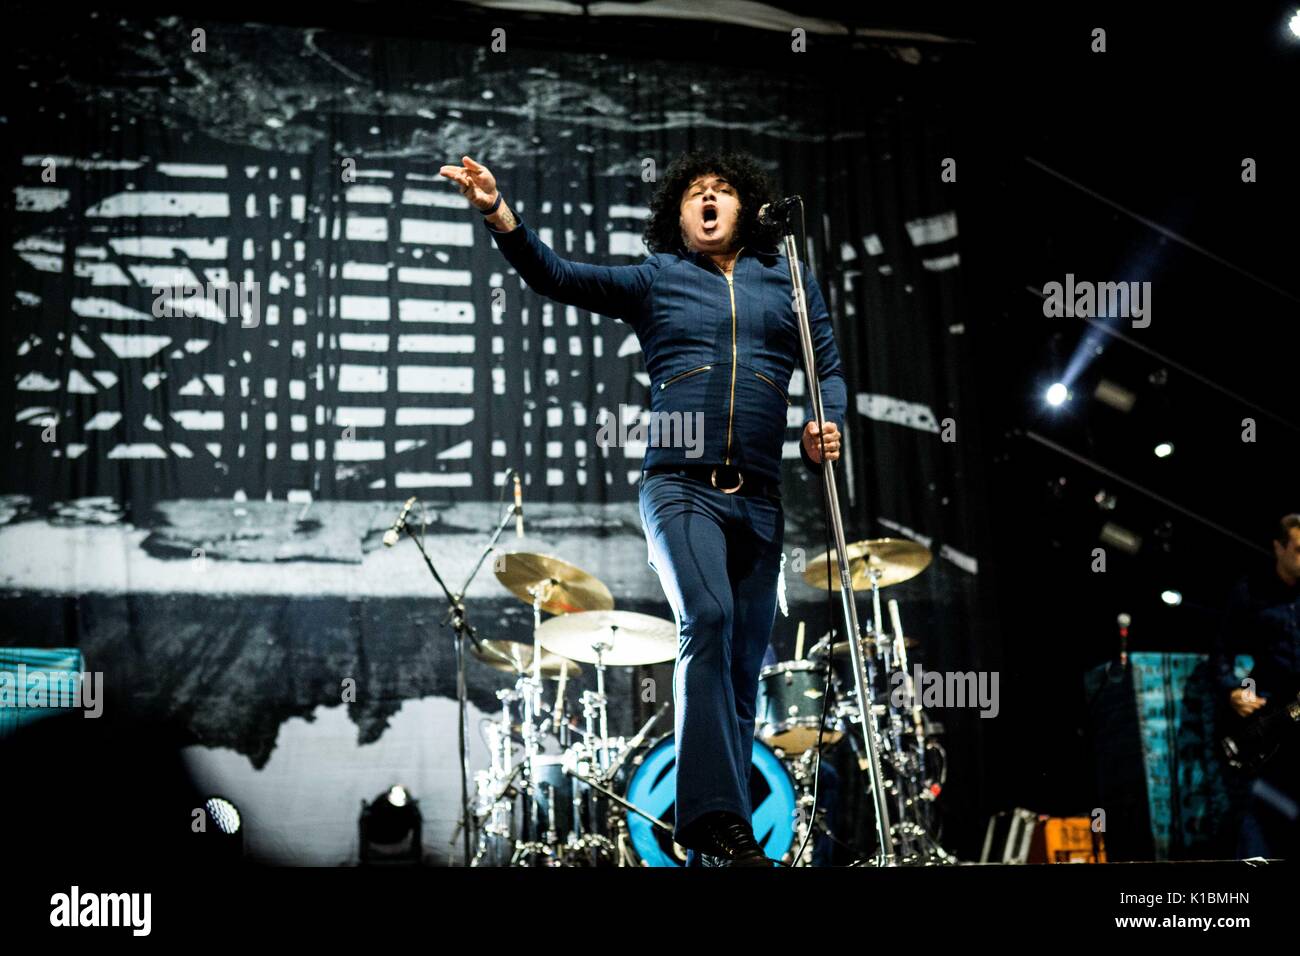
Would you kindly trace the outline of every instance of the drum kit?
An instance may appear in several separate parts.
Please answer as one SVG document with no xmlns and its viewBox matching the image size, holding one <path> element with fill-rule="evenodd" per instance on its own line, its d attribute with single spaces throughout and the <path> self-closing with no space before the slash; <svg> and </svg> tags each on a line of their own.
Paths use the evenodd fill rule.
<svg viewBox="0 0 1300 956">
<path fill-rule="evenodd" d="M 683 866 L 686 852 L 672 841 L 672 810 L 675 798 L 675 758 L 672 732 L 652 734 L 668 709 L 667 702 L 630 738 L 609 735 L 608 670 L 674 661 L 678 648 L 675 622 L 615 609 L 612 593 L 597 578 L 563 559 L 545 554 L 516 551 L 499 557 L 494 573 L 503 587 L 533 607 L 534 645 L 504 640 L 477 640 L 469 653 L 483 664 L 513 676 L 513 686 L 499 690 L 500 716 L 485 722 L 491 765 L 475 774 L 476 798 L 471 810 L 477 839 L 472 866 Z M 844 672 L 852 648 L 829 634 L 804 653 L 801 623 L 794 659 L 767 666 L 761 672 L 751 782 L 754 834 L 771 859 L 790 865 L 810 865 L 814 835 L 833 836 L 815 802 L 820 755 L 847 739 L 858 755 L 866 738 L 854 682 Z M 910 685 L 908 653 L 917 643 L 903 633 L 897 601 L 890 601 L 890 634 L 881 629 L 879 589 L 910 579 L 930 564 L 930 551 L 910 540 L 881 539 L 858 542 L 849 547 L 853 587 L 871 591 L 875 614 L 857 648 L 867 661 L 874 698 L 867 717 L 878 741 L 891 838 L 900 863 L 917 864 L 954 862 L 933 837 L 933 806 L 942 788 L 943 750 Z M 814 587 L 840 587 L 835 558 L 824 554 L 808 564 L 803 578 Z M 568 705 L 568 685 L 582 674 L 584 664 L 594 670 L 594 689 L 578 694 L 575 711 Z"/>
<path fill-rule="evenodd" d="M 888 601 L 889 629 L 884 628 L 879 590 L 911 579 L 926 569 L 932 560 L 928 549 L 913 540 L 885 538 L 855 542 L 846 547 L 852 589 L 870 592 L 873 613 L 858 643 L 872 700 L 866 716 L 878 744 L 893 862 L 899 865 L 926 865 L 958 862 L 938 843 L 936 803 L 946 781 L 946 754 L 939 739 L 940 727 L 926 715 L 914 685 L 907 653 L 920 643 L 903 631 L 899 601 Z M 760 674 L 758 738 L 796 758 L 796 778 L 801 781 L 815 777 L 815 756 L 846 738 L 858 756 L 858 766 L 865 771 L 863 712 L 853 678 L 845 671 L 852 651 L 849 641 L 834 641 L 829 633 L 813 646 L 805 658 L 801 624 L 794 659 L 768 666 Z M 840 591 L 842 579 L 835 555 L 824 554 L 808 562 L 803 579 L 813 587 Z M 823 829 L 819 820 L 800 820 L 799 828 Z"/>
<path fill-rule="evenodd" d="M 502 707 L 500 718 L 487 724 L 491 766 L 476 773 L 477 795 L 475 822 L 480 839 L 471 866 L 567 866 L 641 865 L 631 834 L 633 828 L 645 846 L 657 846 L 671 836 L 671 826 L 658 818 L 660 792 L 648 791 L 654 811 L 631 801 L 642 760 L 656 750 L 642 751 L 649 734 L 666 709 L 662 708 L 629 740 L 608 734 L 607 669 L 663 663 L 675 659 L 677 643 L 675 623 L 639 613 L 613 610 L 613 596 L 598 578 L 552 555 L 518 552 L 505 555 L 494 572 L 503 586 L 534 608 L 534 646 L 507 641 L 483 641 L 470 652 L 486 665 L 515 675 L 514 687 L 497 691 Z M 567 683 L 581 674 L 581 663 L 595 667 L 595 689 L 580 694 L 581 722 L 566 704 Z M 546 752 L 553 740 L 559 752 Z M 543 612 L 556 615 L 543 622 Z"/>
</svg>

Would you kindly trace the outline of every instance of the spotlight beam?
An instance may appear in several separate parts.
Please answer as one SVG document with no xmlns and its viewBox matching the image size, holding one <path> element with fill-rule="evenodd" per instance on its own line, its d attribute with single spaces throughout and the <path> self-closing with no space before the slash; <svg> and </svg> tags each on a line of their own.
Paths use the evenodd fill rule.
<svg viewBox="0 0 1300 956">
<path fill-rule="evenodd" d="M 1161 363 L 1243 405 L 1295 432 L 1300 433 L 1300 426 L 1276 413 L 1240 395 L 1127 335 L 1106 325 L 1104 321 L 1086 317 L 1075 317 L 1096 329 L 1156 359 Z M 1041 300 L 1045 298 L 1041 290 L 1027 285 L 1024 289 Z"/>
<path fill-rule="evenodd" d="M 1096 462 L 1081 455 L 1031 430 L 1020 432 L 1027 438 L 1134 490 L 1158 502 L 1166 507 L 1185 515 L 1255 551 L 1271 556 L 1272 552 L 1258 544 L 1147 488 L 1120 475 Z"/>
</svg>

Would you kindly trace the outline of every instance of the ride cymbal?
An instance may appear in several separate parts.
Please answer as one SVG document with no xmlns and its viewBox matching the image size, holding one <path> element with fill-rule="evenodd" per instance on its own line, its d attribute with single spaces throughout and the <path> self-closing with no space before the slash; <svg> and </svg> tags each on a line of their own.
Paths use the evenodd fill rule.
<svg viewBox="0 0 1300 956">
<path fill-rule="evenodd" d="M 917 542 L 904 539 L 883 538 L 858 541 L 847 546 L 853 590 L 870 590 L 873 572 L 878 574 L 877 586 L 882 588 L 908 580 L 927 568 L 933 559 L 929 549 Z M 841 587 L 838 561 L 830 553 L 823 553 L 810 561 L 803 574 L 804 581 L 816 589 L 826 588 L 828 562 L 830 566 L 831 589 L 838 591 Z"/>
<path fill-rule="evenodd" d="M 678 642 L 675 622 L 635 612 L 603 610 L 568 614 L 552 618 L 541 625 L 537 632 L 538 641 L 547 650 L 569 659 L 590 663 L 597 663 L 596 646 L 601 644 L 603 664 L 614 666 L 635 666 L 665 662 L 676 658 Z"/>
</svg>

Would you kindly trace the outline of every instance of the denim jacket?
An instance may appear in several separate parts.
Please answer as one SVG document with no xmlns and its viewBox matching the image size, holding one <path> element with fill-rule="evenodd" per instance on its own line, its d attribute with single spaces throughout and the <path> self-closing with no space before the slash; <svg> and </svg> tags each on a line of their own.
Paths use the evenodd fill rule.
<svg viewBox="0 0 1300 956">
<path fill-rule="evenodd" d="M 810 399 L 806 401 L 801 421 L 789 421 L 789 384 L 795 367 L 803 367 L 791 283 L 784 257 L 773 250 L 741 249 L 729 278 L 704 253 L 657 253 L 637 265 L 607 266 L 571 262 L 554 253 L 516 213 L 517 227 L 505 233 L 486 225 L 494 241 L 525 283 L 541 296 L 625 322 L 638 335 L 651 385 L 651 413 L 702 413 L 703 449 L 699 457 L 689 458 L 685 447 L 647 447 L 644 466 L 727 465 L 778 482 L 786 424 L 803 424 L 813 419 Z M 826 420 L 844 429 L 846 386 L 827 308 L 816 279 L 801 261 L 801 266 Z M 808 468 L 817 469 L 808 457 L 800 441 L 800 455 Z"/>
</svg>

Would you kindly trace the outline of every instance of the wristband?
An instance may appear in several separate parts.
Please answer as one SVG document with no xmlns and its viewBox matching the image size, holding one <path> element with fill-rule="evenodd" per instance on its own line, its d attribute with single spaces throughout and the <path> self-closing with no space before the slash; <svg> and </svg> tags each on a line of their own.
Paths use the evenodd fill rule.
<svg viewBox="0 0 1300 956">
<path fill-rule="evenodd" d="M 489 216 L 496 212 L 503 200 L 503 195 L 498 189 L 498 196 L 496 200 L 490 208 L 486 210 L 479 210 L 483 216 Z"/>
</svg>

